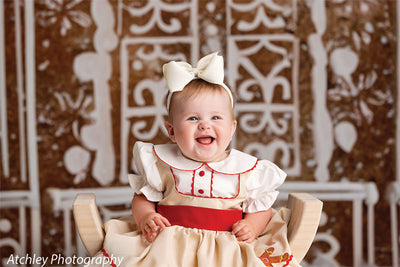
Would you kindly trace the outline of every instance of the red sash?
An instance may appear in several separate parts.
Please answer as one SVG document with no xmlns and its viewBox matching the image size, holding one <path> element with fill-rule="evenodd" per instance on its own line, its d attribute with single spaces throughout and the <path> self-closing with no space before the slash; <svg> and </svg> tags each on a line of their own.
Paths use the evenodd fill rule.
<svg viewBox="0 0 400 267">
<path fill-rule="evenodd" d="M 233 224 L 242 219 L 242 210 L 223 210 L 199 207 L 190 206 L 172 205 L 158 205 L 157 210 L 160 214 L 167 218 L 172 225 L 178 225 L 189 228 L 194 228 L 206 230 L 223 231 L 231 231 Z"/>
</svg>

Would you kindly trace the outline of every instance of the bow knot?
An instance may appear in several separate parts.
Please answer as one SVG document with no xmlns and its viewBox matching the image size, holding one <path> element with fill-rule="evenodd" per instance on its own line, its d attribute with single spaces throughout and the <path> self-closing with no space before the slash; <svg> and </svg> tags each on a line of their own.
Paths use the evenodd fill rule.
<svg viewBox="0 0 400 267">
<path fill-rule="evenodd" d="M 199 71 L 199 69 L 197 68 L 192 68 L 192 72 L 195 77 L 198 77 Z"/>
</svg>

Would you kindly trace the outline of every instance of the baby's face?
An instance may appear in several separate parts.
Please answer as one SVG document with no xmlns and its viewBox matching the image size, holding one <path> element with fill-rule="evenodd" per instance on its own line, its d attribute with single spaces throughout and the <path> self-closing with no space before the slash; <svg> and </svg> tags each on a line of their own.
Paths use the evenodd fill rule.
<svg viewBox="0 0 400 267">
<path fill-rule="evenodd" d="M 227 156 L 226 150 L 231 140 L 236 128 L 236 122 L 233 118 L 232 113 L 232 108 L 228 94 L 222 90 L 210 93 L 205 93 L 194 96 L 184 101 L 180 101 L 179 96 L 174 97 L 171 107 L 172 122 L 166 122 L 165 125 L 172 141 L 177 143 L 183 155 L 191 159 L 202 162 L 216 162 L 225 159 Z"/>
</svg>

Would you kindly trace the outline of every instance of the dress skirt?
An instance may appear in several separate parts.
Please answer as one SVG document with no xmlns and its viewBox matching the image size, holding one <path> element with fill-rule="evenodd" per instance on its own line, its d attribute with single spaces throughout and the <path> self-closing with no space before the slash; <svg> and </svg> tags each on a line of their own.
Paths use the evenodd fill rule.
<svg viewBox="0 0 400 267">
<path fill-rule="evenodd" d="M 291 212 L 285 208 L 278 211 L 272 209 L 272 218 L 263 233 L 252 243 L 239 242 L 230 231 L 216 231 L 187 228 L 176 225 L 168 227 L 161 231 L 154 241 L 150 243 L 145 240 L 131 217 L 117 220 L 111 220 L 106 223 L 106 235 L 102 250 L 93 258 L 88 266 L 101 266 L 128 267 L 145 266 L 151 267 L 155 266 L 188 267 L 228 267 L 299 266 L 291 253 L 287 239 L 287 222 Z"/>
</svg>

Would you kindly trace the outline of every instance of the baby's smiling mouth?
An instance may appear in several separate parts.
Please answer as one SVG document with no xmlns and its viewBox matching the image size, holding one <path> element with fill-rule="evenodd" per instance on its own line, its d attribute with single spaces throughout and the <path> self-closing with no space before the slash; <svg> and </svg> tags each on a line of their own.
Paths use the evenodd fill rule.
<svg viewBox="0 0 400 267">
<path fill-rule="evenodd" d="M 204 136 L 196 138 L 196 141 L 201 144 L 206 145 L 210 144 L 214 142 L 215 138 L 211 136 Z"/>
</svg>

